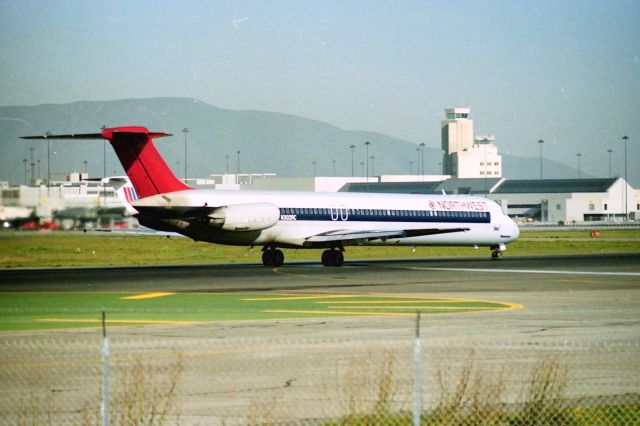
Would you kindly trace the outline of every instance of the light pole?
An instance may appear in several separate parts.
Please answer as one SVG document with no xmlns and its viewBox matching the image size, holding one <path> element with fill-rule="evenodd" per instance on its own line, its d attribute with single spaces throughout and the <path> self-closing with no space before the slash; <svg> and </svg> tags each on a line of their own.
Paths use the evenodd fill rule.
<svg viewBox="0 0 640 426">
<path fill-rule="evenodd" d="M 49 153 L 51 150 L 51 142 L 48 138 L 47 141 L 47 194 L 49 194 L 49 188 L 51 185 L 51 157 Z M 47 138 L 51 135 L 51 132 L 47 131 L 48 132 L 44 134 Z"/>
<path fill-rule="evenodd" d="M 106 182 L 106 170 L 106 139 L 103 139 L 103 164 L 102 185 L 103 205 L 106 206 L 106 188 L 105 190 Z M 100 130 L 104 131 L 106 129 L 106 125 L 102 125 Z"/>
<path fill-rule="evenodd" d="M 627 188 L 628 184 L 627 169 L 627 144 L 628 138 L 625 134 L 622 138 L 622 139 L 624 143 L 624 161 L 625 183 L 624 187 L 625 209 L 625 220 L 628 220 L 628 203 Z"/>
<path fill-rule="evenodd" d="M 611 178 L 611 158 L 613 151 L 612 149 L 608 149 L 607 151 L 609 155 L 608 164 L 608 171 L 609 169 L 608 177 Z"/>
<path fill-rule="evenodd" d="M 373 155 L 369 158 L 371 158 L 371 168 L 372 174 L 371 172 L 372 177 L 375 176 L 374 166 L 374 162 L 375 158 Z"/>
<path fill-rule="evenodd" d="M 421 151 L 421 174 L 420 181 L 422 181 L 422 176 L 423 176 L 425 171 L 424 164 L 424 151 L 425 143 L 421 143 L 419 144 Z"/>
<path fill-rule="evenodd" d="M 317 165 L 316 161 L 314 161 L 312 162 L 313 168 L 313 176 L 315 179 L 316 175 L 316 163 Z"/>
<path fill-rule="evenodd" d="M 186 127 L 181 130 L 184 134 L 184 178 L 185 184 L 188 176 L 187 171 L 187 133 L 190 131 Z"/>
<path fill-rule="evenodd" d="M 354 150 L 356 147 L 354 144 L 350 145 L 351 153 L 351 174 L 353 178 L 354 176 Z"/>
<path fill-rule="evenodd" d="M 578 159 L 578 179 L 582 178 L 581 177 L 581 158 L 582 154 L 581 153 L 577 153 L 576 155 Z"/>
<path fill-rule="evenodd" d="M 103 178 L 106 177 L 106 139 L 103 139 Z M 100 127 L 103 132 L 106 128 L 106 125 L 104 125 Z"/>
<path fill-rule="evenodd" d="M 372 143 L 368 141 L 365 142 L 366 152 L 366 157 L 365 155 L 366 161 L 366 181 L 368 184 L 369 172 L 369 153 L 368 155 L 369 149 L 369 145 Z"/>
<path fill-rule="evenodd" d="M 84 168 L 84 174 L 87 174 L 87 166 L 88 162 L 87 160 L 83 160 Z"/>
<path fill-rule="evenodd" d="M 332 160 L 333 166 L 333 177 L 337 176 L 336 175 L 336 160 L 334 160 L 336 159 Z"/>
<path fill-rule="evenodd" d="M 25 158 L 23 158 L 24 168 L 24 184 L 27 185 L 27 159 Z"/>
<path fill-rule="evenodd" d="M 237 150 L 237 166 L 236 183 L 239 184 L 240 182 L 240 176 L 239 178 L 240 170 L 240 157 L 241 151 L 239 150 Z"/>
<path fill-rule="evenodd" d="M 413 173 L 413 161 L 410 160 L 409 163 L 410 167 L 410 171 L 409 175 L 412 175 Z"/>
<path fill-rule="evenodd" d="M 543 171 L 542 154 L 542 146 L 544 143 L 544 142 L 541 138 L 538 142 L 540 149 L 540 180 L 542 180 L 543 176 Z"/>
<path fill-rule="evenodd" d="M 28 149 L 30 149 L 30 164 L 31 180 L 31 184 L 33 184 L 35 179 L 35 172 L 34 153 L 34 148 L 32 147 Z"/>
<path fill-rule="evenodd" d="M 38 165 L 38 180 L 40 180 L 40 161 L 39 157 L 37 161 Z M 39 183 L 38 185 L 40 185 Z"/>
</svg>

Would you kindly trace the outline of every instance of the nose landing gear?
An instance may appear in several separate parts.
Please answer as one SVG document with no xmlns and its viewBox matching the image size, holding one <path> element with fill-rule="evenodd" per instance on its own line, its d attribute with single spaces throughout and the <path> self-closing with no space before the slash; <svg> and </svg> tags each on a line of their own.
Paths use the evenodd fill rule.
<svg viewBox="0 0 640 426">
<path fill-rule="evenodd" d="M 507 249 L 505 244 L 498 244 L 500 245 L 491 246 L 490 249 L 492 250 L 491 259 L 494 260 L 501 260 L 503 257 L 503 251 Z"/>
</svg>

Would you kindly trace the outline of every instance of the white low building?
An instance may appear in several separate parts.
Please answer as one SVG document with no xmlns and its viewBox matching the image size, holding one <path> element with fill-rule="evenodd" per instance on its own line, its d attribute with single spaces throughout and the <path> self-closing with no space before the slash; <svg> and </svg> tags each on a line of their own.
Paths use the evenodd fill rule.
<svg viewBox="0 0 640 426">
<path fill-rule="evenodd" d="M 508 212 L 511 217 L 531 218 L 539 221 L 556 223 L 561 222 L 568 223 L 598 221 L 622 221 L 626 217 L 633 219 L 639 219 L 638 211 L 640 207 L 640 200 L 634 189 L 621 178 L 604 178 L 600 179 L 557 179 L 535 180 L 506 180 L 491 193 L 489 197 L 508 206 Z"/>
<path fill-rule="evenodd" d="M 468 179 L 452 178 L 438 182 L 384 182 L 369 185 L 357 184 L 346 185 L 342 190 L 348 192 L 410 193 L 415 194 L 468 194 L 487 197 L 499 203 L 510 216 L 523 221 L 532 221 L 552 223 L 578 223 L 598 221 L 619 222 L 627 217 L 632 220 L 640 220 L 640 191 L 636 191 L 621 178 L 585 179 L 510 180 L 501 178 Z"/>
</svg>

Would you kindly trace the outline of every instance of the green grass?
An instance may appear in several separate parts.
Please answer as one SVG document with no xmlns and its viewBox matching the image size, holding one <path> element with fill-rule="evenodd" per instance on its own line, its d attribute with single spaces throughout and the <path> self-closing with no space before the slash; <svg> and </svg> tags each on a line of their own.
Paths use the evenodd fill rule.
<svg viewBox="0 0 640 426">
<path fill-rule="evenodd" d="M 260 248 L 225 246 L 193 241 L 189 239 L 176 237 L 118 235 L 95 233 L 65 232 L 33 233 L 29 232 L 0 232 L 0 268 L 31 267 L 98 266 L 177 264 L 233 263 L 261 263 Z M 549 232 L 535 231 L 523 231 L 521 237 L 527 239 L 510 244 L 505 255 L 610 253 L 619 252 L 640 252 L 640 231 L 635 229 L 625 230 L 601 230 L 601 238 L 590 238 L 587 230 Z M 455 247 L 417 247 L 414 252 L 411 247 L 347 247 L 346 259 L 407 258 L 425 258 L 447 256 L 489 256 L 489 248 Z M 285 250 L 286 261 L 319 261 L 321 250 L 295 250 Z M 609 241 L 605 238 L 621 238 L 615 241 Z M 581 238 L 577 242 L 566 238 Z M 555 241 L 542 240 L 549 238 L 559 239 Z"/>
<path fill-rule="evenodd" d="M 599 238 L 627 238 L 640 239 L 640 229 L 636 228 L 622 229 L 616 228 L 612 229 L 596 228 L 564 230 L 560 228 L 560 230 L 522 230 L 521 228 L 520 238 L 555 238 L 559 239 L 566 238 L 583 238 L 596 241 Z M 592 231 L 600 231 L 600 237 L 590 238 L 590 232 Z"/>
<path fill-rule="evenodd" d="M 436 415 L 421 415 L 421 425 L 428 426 L 449 426 L 453 425 L 470 426 L 509 426 L 520 425 L 524 426 L 545 425 L 561 425 L 582 426 L 605 425 L 640 425 L 640 403 L 632 404 L 608 405 L 591 407 L 561 408 L 552 413 L 547 413 L 542 419 L 529 417 L 524 413 L 518 411 L 509 413 L 499 412 L 482 413 L 484 416 L 479 416 L 474 413 L 470 414 L 461 413 L 453 419 L 448 418 L 443 420 Z M 373 424 L 381 426 L 409 426 L 413 425 L 411 414 L 388 414 L 376 417 L 369 415 L 350 415 L 335 421 L 326 422 L 323 426 L 359 426 Z"/>
<path fill-rule="evenodd" d="M 427 299 L 384 297 L 352 294 L 318 295 L 303 294 L 291 295 L 256 294 L 193 294 L 181 293 L 152 298 L 133 300 L 123 298 L 138 295 L 129 293 L 0 293 L 0 331 L 61 328 L 98 327 L 102 311 L 106 312 L 110 325 L 138 325 L 220 321 L 225 320 L 250 320 L 361 315 L 414 315 L 418 309 L 425 314 L 458 313 L 501 310 L 515 307 L 504 303 L 447 299 Z"/>
</svg>

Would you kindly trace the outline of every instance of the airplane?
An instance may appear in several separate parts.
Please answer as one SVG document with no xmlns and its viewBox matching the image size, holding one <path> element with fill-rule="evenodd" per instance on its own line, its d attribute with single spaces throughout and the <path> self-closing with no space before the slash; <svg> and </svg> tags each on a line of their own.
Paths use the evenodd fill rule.
<svg viewBox="0 0 640 426">
<path fill-rule="evenodd" d="M 285 191 L 250 191 L 193 189 L 177 178 L 154 146 L 153 139 L 173 135 L 162 132 L 151 132 L 142 126 L 124 126 L 103 129 L 101 133 L 25 136 L 24 139 L 107 139 L 116 153 L 139 198 L 131 203 L 137 212 L 135 216 L 141 225 L 157 230 L 182 234 L 194 240 L 220 244 L 244 246 L 262 246 L 262 264 L 268 267 L 278 267 L 284 265 L 284 255 L 280 248 L 323 249 L 321 261 L 324 266 L 343 266 L 345 246 L 484 246 L 491 248 L 493 260 L 500 260 L 507 243 L 517 240 L 519 233 L 518 225 L 503 212 L 499 205 L 485 198 L 465 195 L 374 194 L 368 193 L 324 193 Z"/>
</svg>

